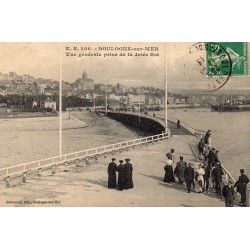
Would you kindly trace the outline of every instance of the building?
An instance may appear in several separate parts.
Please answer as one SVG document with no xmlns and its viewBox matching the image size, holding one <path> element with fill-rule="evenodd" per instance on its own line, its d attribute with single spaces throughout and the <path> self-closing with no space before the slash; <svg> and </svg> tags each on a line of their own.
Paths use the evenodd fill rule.
<svg viewBox="0 0 250 250">
<path fill-rule="evenodd" d="M 147 102 L 146 101 L 145 95 L 137 95 L 129 94 L 128 96 L 128 100 L 127 102 L 129 106 L 137 105 L 141 104 L 139 105 L 143 105 Z"/>
<path fill-rule="evenodd" d="M 80 91 L 94 91 L 94 85 L 95 87 L 94 80 L 89 78 L 88 77 L 86 71 L 84 71 L 82 75 L 82 78 L 78 78 L 75 82 L 75 89 L 73 90 Z"/>
<path fill-rule="evenodd" d="M 56 110 L 57 107 L 56 102 L 57 101 L 53 101 L 49 99 L 48 100 L 44 100 L 42 103 L 42 108 L 52 110 Z"/>
</svg>

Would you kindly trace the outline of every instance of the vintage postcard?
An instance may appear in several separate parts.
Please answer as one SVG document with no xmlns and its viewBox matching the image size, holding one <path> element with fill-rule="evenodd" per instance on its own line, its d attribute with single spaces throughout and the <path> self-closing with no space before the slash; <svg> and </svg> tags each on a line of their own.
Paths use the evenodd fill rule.
<svg viewBox="0 0 250 250">
<path fill-rule="evenodd" d="M 161 43 L 157 42 L 145 43 L 88 43 L 84 42 L 70 43 L 0 43 L 0 132 L 1 136 L 0 165 L 0 207 L 7 207 L 216 207 L 249 206 L 249 187 L 250 169 L 248 157 L 249 148 L 250 124 L 249 47 L 248 42 L 201 42 Z"/>
</svg>

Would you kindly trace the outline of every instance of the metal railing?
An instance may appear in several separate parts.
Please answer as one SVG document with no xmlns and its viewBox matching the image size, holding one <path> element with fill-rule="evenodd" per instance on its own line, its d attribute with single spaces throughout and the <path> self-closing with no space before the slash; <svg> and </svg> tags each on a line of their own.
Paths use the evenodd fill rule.
<svg viewBox="0 0 250 250">
<path fill-rule="evenodd" d="M 168 138 L 168 134 L 164 132 L 161 133 L 163 134 L 159 134 L 147 137 L 134 139 L 132 140 L 117 143 L 99 147 L 85 150 L 53 157 L 21 164 L 16 165 L 0 169 L 0 180 L 3 180 L 12 176 L 31 172 L 52 166 L 56 166 L 64 164 L 64 163 L 78 160 L 83 159 L 90 157 L 97 156 L 111 152 L 114 152 L 118 150 L 135 146 L 154 142 Z"/>
<path fill-rule="evenodd" d="M 183 122 L 181 122 L 181 127 L 183 128 L 192 134 L 196 136 L 204 136 L 202 135 L 206 133 L 206 132 L 202 130 L 195 129 L 189 125 Z M 178 120 L 178 119 L 171 117 L 169 117 L 168 120 L 169 121 L 173 122 L 177 124 Z"/>
</svg>

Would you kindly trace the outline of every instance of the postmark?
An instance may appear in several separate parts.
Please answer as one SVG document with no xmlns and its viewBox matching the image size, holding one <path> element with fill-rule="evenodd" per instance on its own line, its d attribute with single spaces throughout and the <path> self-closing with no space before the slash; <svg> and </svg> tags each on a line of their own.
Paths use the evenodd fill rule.
<svg viewBox="0 0 250 250">
<path fill-rule="evenodd" d="M 197 73 L 197 68 L 200 75 L 204 76 L 203 81 L 205 82 L 207 89 L 206 91 L 211 92 L 218 90 L 224 86 L 229 80 L 231 76 L 232 72 L 232 61 L 230 55 L 223 46 L 217 43 L 209 42 L 200 42 L 192 45 L 189 49 L 189 54 L 195 61 L 195 66 L 194 74 Z"/>
</svg>

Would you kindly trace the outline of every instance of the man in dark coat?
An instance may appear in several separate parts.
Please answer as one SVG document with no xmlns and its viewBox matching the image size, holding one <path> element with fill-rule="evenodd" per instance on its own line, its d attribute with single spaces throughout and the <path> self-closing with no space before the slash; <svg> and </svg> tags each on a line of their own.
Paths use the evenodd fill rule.
<svg viewBox="0 0 250 250">
<path fill-rule="evenodd" d="M 213 149 L 209 152 L 208 157 L 208 164 L 210 168 L 211 168 L 216 165 L 217 161 L 217 157 L 215 152 L 215 148 L 211 148 Z"/>
<path fill-rule="evenodd" d="M 205 147 L 205 144 L 203 138 L 201 138 L 198 144 L 198 146 L 199 154 L 202 155 L 204 151 Z"/>
<path fill-rule="evenodd" d="M 128 189 L 132 189 L 134 186 L 132 178 L 133 167 L 131 163 L 130 164 L 130 159 L 125 159 L 126 163 L 124 164 L 125 174 L 125 188 Z"/>
<path fill-rule="evenodd" d="M 185 182 L 184 174 L 185 168 L 187 165 L 188 164 L 184 161 L 182 156 L 180 156 L 180 160 L 181 161 L 177 162 L 176 167 L 174 171 L 174 175 L 177 176 L 180 184 L 183 184 L 184 180 Z"/>
<path fill-rule="evenodd" d="M 194 170 L 189 162 L 188 166 L 187 167 L 186 165 L 184 172 L 184 176 L 186 184 L 188 191 L 188 193 L 190 193 L 191 185 L 192 184 L 194 188 Z"/>
<path fill-rule="evenodd" d="M 233 203 L 234 189 L 232 185 L 233 184 L 230 180 L 229 183 L 226 183 L 223 188 L 222 190 L 222 194 L 225 199 L 225 206 L 228 207 L 233 207 Z"/>
<path fill-rule="evenodd" d="M 205 171 L 205 175 L 203 176 L 204 182 L 205 190 L 204 189 L 203 187 L 204 192 L 206 190 L 207 194 L 209 190 L 209 181 L 211 174 L 211 169 L 209 165 L 206 165 L 204 171 Z"/>
<path fill-rule="evenodd" d="M 249 179 L 244 173 L 244 169 L 240 169 L 240 172 L 241 174 L 238 180 L 235 184 L 236 187 L 237 185 L 237 190 L 241 195 L 241 202 L 245 207 L 246 203 L 246 194 L 247 184 L 249 183 Z"/>
<path fill-rule="evenodd" d="M 122 191 L 125 187 L 125 168 L 123 164 L 123 160 L 121 160 L 119 161 L 120 165 L 119 164 L 117 168 L 118 176 L 118 190 Z"/>
<path fill-rule="evenodd" d="M 222 175 L 224 175 L 223 169 L 222 168 L 220 164 L 221 163 L 217 163 L 214 169 L 213 170 L 213 175 L 215 184 L 216 194 L 220 196 L 221 194 Z"/>
<path fill-rule="evenodd" d="M 112 158 L 112 162 L 109 163 L 108 168 L 108 188 L 116 188 L 116 176 L 117 166 L 115 162 L 117 160 L 114 158 Z"/>
</svg>

